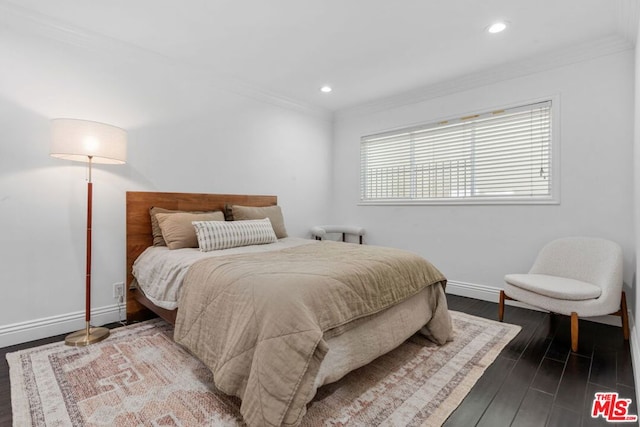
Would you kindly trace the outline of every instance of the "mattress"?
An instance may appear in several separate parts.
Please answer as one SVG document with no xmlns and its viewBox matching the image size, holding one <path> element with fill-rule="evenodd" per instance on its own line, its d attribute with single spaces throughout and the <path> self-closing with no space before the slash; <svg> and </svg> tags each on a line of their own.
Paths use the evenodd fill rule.
<svg viewBox="0 0 640 427">
<path fill-rule="evenodd" d="M 146 249 L 136 260 L 133 265 L 132 272 L 139 287 L 148 299 L 156 305 L 167 310 L 173 310 L 177 308 L 183 279 L 191 265 L 203 259 L 222 256 L 275 251 L 307 244 L 317 244 L 318 241 L 291 237 L 287 237 L 270 244 L 246 246 L 206 252 L 202 252 L 196 248 L 187 248 L 170 250 L 165 246 L 153 246 Z"/>
</svg>

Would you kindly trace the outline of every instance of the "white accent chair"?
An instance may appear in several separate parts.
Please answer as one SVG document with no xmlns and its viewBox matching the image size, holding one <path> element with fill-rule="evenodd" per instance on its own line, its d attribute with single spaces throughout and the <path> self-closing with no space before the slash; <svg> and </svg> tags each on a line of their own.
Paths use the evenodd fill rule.
<svg viewBox="0 0 640 427">
<path fill-rule="evenodd" d="M 504 290 L 500 291 L 499 312 L 499 320 L 503 321 L 505 300 L 516 300 L 555 313 L 571 316 L 571 348 L 575 353 L 578 348 L 578 317 L 589 317 L 613 314 L 621 317 L 624 339 L 629 340 L 628 314 L 625 294 L 622 290 L 623 276 L 623 257 L 621 247 L 616 243 L 604 239 L 580 237 L 572 237 L 555 240 L 543 247 L 528 274 L 506 274 Z"/>
</svg>

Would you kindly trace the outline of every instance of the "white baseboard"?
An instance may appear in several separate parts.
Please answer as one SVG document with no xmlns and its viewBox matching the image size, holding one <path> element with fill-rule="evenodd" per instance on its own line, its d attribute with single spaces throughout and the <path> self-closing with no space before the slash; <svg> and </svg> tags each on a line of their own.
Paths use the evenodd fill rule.
<svg viewBox="0 0 640 427">
<path fill-rule="evenodd" d="M 491 286 L 447 280 L 446 293 L 454 295 L 467 297 L 491 302 L 498 303 L 501 288 Z M 602 316 L 583 318 L 580 319 L 590 321 L 621 327 L 621 319 L 617 316 L 607 315 Z M 506 300 L 506 305 L 514 306 L 539 311 L 546 311 L 517 301 Z M 496 311 L 496 320 L 497 318 L 497 309 Z"/>
<path fill-rule="evenodd" d="M 446 287 L 446 293 L 461 296 L 498 303 L 499 299 L 500 288 L 484 285 L 461 282 L 449 280 L 448 279 Z"/>
<path fill-rule="evenodd" d="M 48 337 L 64 334 L 85 328 L 85 311 L 76 312 L 59 315 L 6 325 L 0 327 L 0 348 Z M 125 317 L 126 308 L 124 304 L 116 304 L 112 305 L 91 309 L 91 325 L 97 326 L 120 321 L 121 317 Z"/>
</svg>

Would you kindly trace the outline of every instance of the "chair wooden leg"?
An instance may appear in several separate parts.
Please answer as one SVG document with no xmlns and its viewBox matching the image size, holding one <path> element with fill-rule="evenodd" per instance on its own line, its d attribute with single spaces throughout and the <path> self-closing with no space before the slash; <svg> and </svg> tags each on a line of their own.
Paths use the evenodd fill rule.
<svg viewBox="0 0 640 427">
<path fill-rule="evenodd" d="M 620 315 L 621 315 L 623 334 L 624 340 L 628 341 L 629 339 L 629 331 L 628 316 L 628 312 L 625 292 L 622 292 L 621 299 L 621 311 Z"/>
<path fill-rule="evenodd" d="M 578 348 L 578 316 L 576 312 L 572 312 L 571 315 L 571 348 L 573 352 L 577 352 Z"/>
<path fill-rule="evenodd" d="M 503 320 L 504 314 L 505 294 L 503 290 L 500 291 L 499 304 L 499 321 L 502 322 Z"/>
</svg>

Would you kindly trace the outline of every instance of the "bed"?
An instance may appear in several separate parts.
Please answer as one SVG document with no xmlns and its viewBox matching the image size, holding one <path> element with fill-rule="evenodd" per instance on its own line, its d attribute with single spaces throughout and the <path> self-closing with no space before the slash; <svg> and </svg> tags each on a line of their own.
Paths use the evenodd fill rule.
<svg viewBox="0 0 640 427">
<path fill-rule="evenodd" d="M 175 251 L 153 247 L 149 209 L 153 207 L 187 211 L 224 210 L 227 204 L 260 207 L 277 206 L 277 196 L 267 196 L 138 192 L 127 192 L 127 320 L 143 320 L 153 312 L 176 326 L 174 339 L 211 368 L 218 389 L 242 399 L 241 412 L 248 425 L 298 425 L 318 387 L 336 381 L 346 374 L 394 348 L 418 330 L 441 345 L 451 338 L 451 325 L 444 294 L 446 280 L 438 270 L 421 257 L 394 249 L 287 237 L 259 247 L 233 248 L 230 253 L 218 252 L 206 257 L 196 249 Z M 148 259 L 155 259 L 160 269 L 175 262 L 182 272 L 179 295 L 174 304 L 163 301 L 147 287 L 149 295 L 140 290 L 148 284 L 137 284 L 133 274 L 134 265 L 143 282 L 148 280 L 139 266 Z"/>
</svg>

